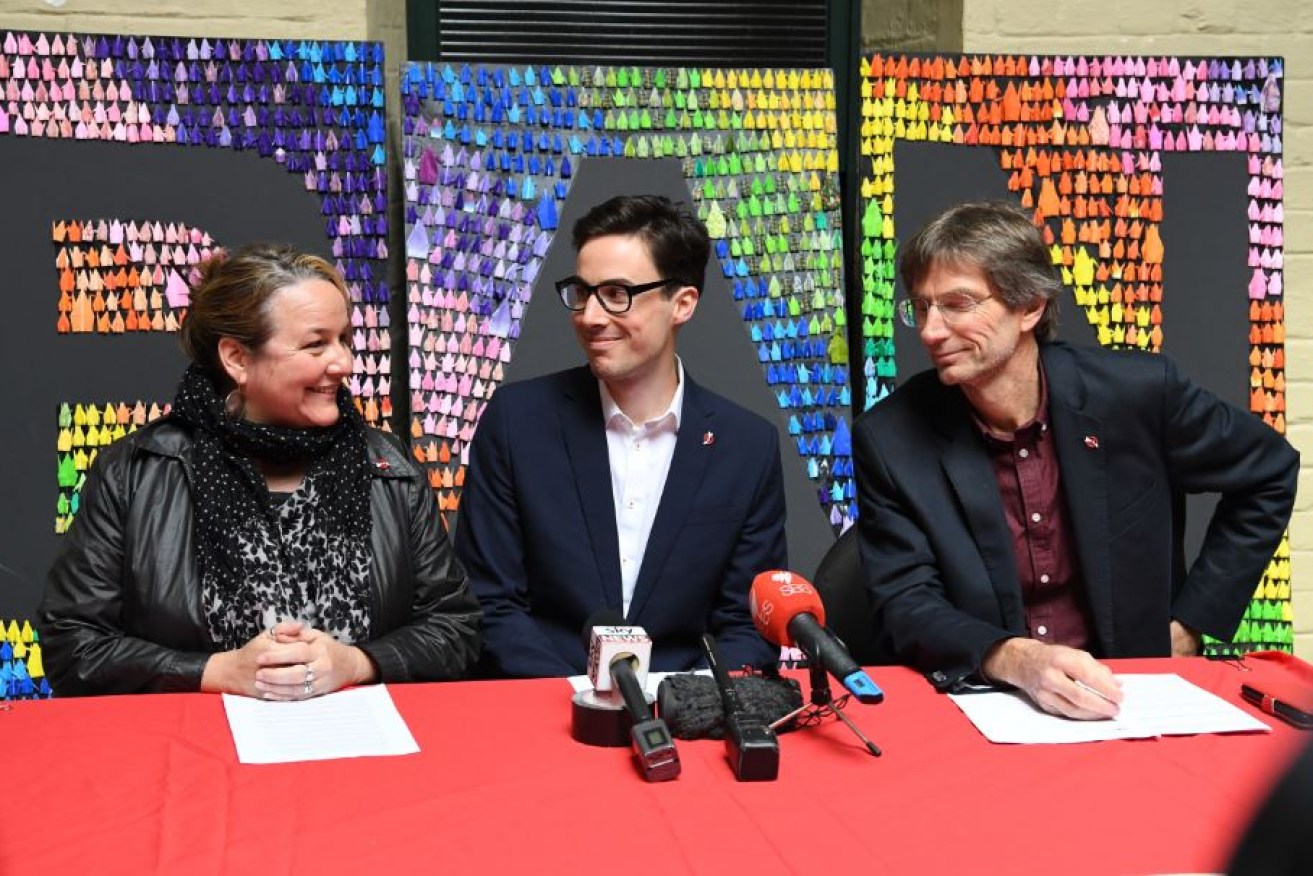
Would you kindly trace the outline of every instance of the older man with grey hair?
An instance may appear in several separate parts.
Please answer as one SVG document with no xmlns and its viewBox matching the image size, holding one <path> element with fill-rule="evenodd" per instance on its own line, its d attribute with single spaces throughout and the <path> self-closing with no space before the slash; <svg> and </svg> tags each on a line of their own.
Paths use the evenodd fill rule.
<svg viewBox="0 0 1313 876">
<path fill-rule="evenodd" d="M 1060 278 L 1029 215 L 1004 203 L 956 205 L 932 221 L 903 248 L 900 269 L 910 297 L 898 304 L 899 317 L 917 332 L 935 367 L 912 378 L 854 424 L 861 552 L 879 641 L 890 658 L 916 666 L 941 690 L 986 683 L 1016 686 L 1044 710 L 1082 720 L 1114 716 L 1123 696 L 1103 658 L 1198 654 L 1203 633 L 1229 640 L 1288 522 L 1295 496 L 1299 454 L 1261 420 L 1192 384 L 1166 356 L 1071 346 L 1055 341 Z M 1198 557 L 1187 567 L 1182 544 L 1185 494 L 1221 494 Z"/>
</svg>

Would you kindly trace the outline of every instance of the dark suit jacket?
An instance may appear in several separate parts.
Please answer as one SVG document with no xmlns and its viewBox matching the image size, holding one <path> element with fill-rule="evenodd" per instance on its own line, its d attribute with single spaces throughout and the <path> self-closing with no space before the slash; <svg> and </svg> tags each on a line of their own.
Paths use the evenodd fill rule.
<svg viewBox="0 0 1313 876">
<path fill-rule="evenodd" d="M 1061 472 L 1061 482 L 1089 600 L 1096 657 L 1169 655 L 1171 619 L 1213 636 L 1229 640 L 1282 535 L 1293 507 L 1299 456 L 1283 438 L 1258 419 L 1189 383 L 1166 357 L 1053 344 L 1040 346 L 1049 392 L 1049 416 Z M 878 637 L 888 657 L 924 670 L 939 688 L 950 688 L 977 669 L 990 646 L 1006 637 L 1027 635 L 1014 554 L 994 473 L 964 395 L 927 370 L 855 421 L 854 436 L 862 555 Z M 1203 492 L 1222 494 L 1197 560 L 1186 570 L 1182 547 L 1184 494 Z"/>
<path fill-rule="evenodd" d="M 586 672 L 583 625 L 598 610 L 622 611 L 619 549 L 606 438 L 598 384 L 587 366 L 500 387 L 483 412 L 471 452 L 454 545 L 484 610 L 485 664 L 494 674 L 514 676 L 559 676 Z M 643 627 L 654 642 L 652 668 L 659 671 L 685 670 L 700 664 L 699 634 L 711 631 L 728 666 L 773 660 L 779 653 L 755 633 L 746 598 L 755 573 L 786 567 L 785 512 L 778 432 L 762 418 L 700 387 L 685 375 L 684 405 L 675 450 L 626 621 Z"/>
</svg>

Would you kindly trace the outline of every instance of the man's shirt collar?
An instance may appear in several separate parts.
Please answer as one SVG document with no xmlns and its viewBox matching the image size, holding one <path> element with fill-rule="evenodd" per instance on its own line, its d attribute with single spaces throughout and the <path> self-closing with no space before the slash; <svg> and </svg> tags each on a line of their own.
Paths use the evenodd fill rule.
<svg viewBox="0 0 1313 876">
<path fill-rule="evenodd" d="M 684 371 L 681 359 L 676 355 L 677 386 L 669 404 L 664 412 L 642 424 L 634 424 L 620 408 L 611 395 L 604 382 L 598 380 L 604 423 L 611 424 L 618 415 L 628 427 L 644 426 L 651 428 L 670 418 L 673 424 L 674 431 L 678 431 L 682 417 L 685 383 Z"/>
</svg>

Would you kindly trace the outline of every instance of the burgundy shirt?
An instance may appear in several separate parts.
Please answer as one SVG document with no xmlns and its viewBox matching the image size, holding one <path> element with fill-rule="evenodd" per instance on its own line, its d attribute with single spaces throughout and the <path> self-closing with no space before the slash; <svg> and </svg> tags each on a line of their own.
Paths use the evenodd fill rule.
<svg viewBox="0 0 1313 876">
<path fill-rule="evenodd" d="M 1086 595 L 1060 481 L 1060 470 L 1048 417 L 1047 384 L 1041 367 L 1040 372 L 1040 402 L 1037 417 L 1010 435 L 996 432 L 976 416 L 999 487 L 1007 523 L 1011 533 L 1028 632 L 1032 638 L 1051 644 L 1060 644 L 1088 650 L 1092 639 Z"/>
</svg>

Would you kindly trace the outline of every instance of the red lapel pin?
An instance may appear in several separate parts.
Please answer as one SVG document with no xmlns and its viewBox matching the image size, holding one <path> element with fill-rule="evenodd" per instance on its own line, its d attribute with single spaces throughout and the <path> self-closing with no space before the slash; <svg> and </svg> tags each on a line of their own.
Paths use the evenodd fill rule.
<svg viewBox="0 0 1313 876">
<path fill-rule="evenodd" d="M 715 442 L 715 437 L 713 432 L 707 430 L 702 437 L 702 446 L 712 446 Z"/>
<path fill-rule="evenodd" d="M 1085 446 L 1089 449 L 1096 450 L 1100 447 L 1098 436 L 1088 435 L 1083 438 Z"/>
</svg>

